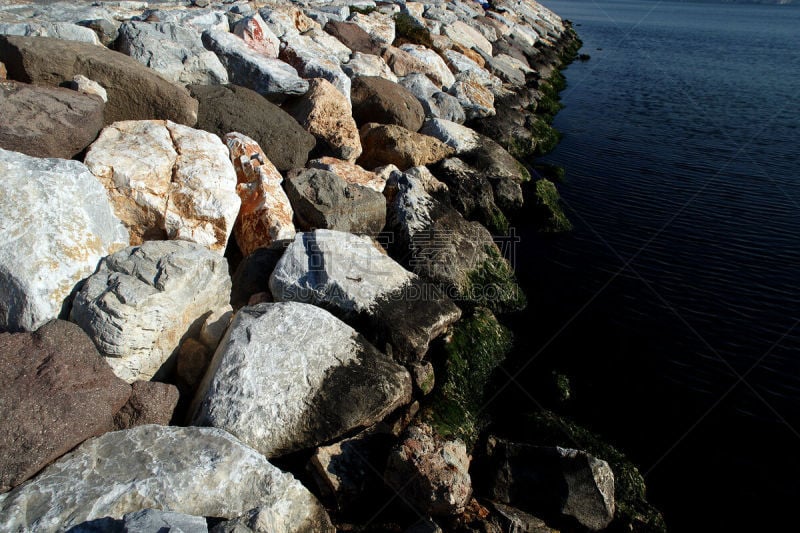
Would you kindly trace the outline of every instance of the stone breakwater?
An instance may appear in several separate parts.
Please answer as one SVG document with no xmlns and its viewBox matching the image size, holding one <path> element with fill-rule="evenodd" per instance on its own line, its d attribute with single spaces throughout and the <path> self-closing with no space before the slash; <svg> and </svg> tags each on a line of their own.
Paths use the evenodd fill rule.
<svg viewBox="0 0 800 533">
<path fill-rule="evenodd" d="M 495 317 L 527 305 L 503 246 L 510 219 L 521 208 L 540 212 L 543 232 L 566 227 L 553 184 L 539 179 L 526 207 L 522 185 L 531 179 L 529 157 L 546 150 L 554 134 L 547 124 L 564 58 L 575 52 L 576 36 L 560 18 L 533 0 L 390 2 L 324 0 L 264 2 L 194 0 L 190 2 L 0 2 L 0 431 L 0 531 L 335 531 L 533 531 L 607 529 L 615 520 L 615 473 L 607 461 L 581 450 L 511 442 L 485 434 L 481 403 L 489 376 L 511 346 L 511 334 Z"/>
</svg>

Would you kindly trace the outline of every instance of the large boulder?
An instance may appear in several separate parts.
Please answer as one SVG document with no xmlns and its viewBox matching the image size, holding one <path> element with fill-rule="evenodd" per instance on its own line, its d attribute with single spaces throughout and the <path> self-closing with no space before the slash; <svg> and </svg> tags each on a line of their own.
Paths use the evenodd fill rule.
<svg viewBox="0 0 800 533">
<path fill-rule="evenodd" d="M 288 198 L 281 185 L 283 178 L 258 144 L 252 139 L 239 133 L 233 132 L 224 136 L 229 150 L 231 159 L 236 170 L 238 182 L 237 190 L 242 202 L 234 230 L 236 241 L 243 255 L 247 256 L 258 248 L 265 247 L 279 240 L 294 238 L 295 228 L 292 220 L 294 214 Z"/>
<path fill-rule="evenodd" d="M 285 184 L 286 191 L 295 213 L 299 227 L 304 230 L 323 229 L 331 229 L 351 233 L 376 235 L 384 228 L 386 217 L 386 203 L 382 194 L 372 189 L 356 184 L 348 183 L 332 172 L 313 168 L 309 169 L 299 169 L 289 172 Z"/>
<path fill-rule="evenodd" d="M 25 36 L 48 37 L 63 40 L 83 42 L 95 45 L 101 44 L 97 34 L 89 28 L 68 22 L 33 21 L 31 22 L 0 23 L 0 34 L 8 35 Z"/>
<path fill-rule="evenodd" d="M 423 358 L 430 342 L 460 318 L 460 311 L 451 301 L 434 287 L 424 283 L 389 257 L 368 237 L 360 237 L 336 231 L 318 230 L 314 232 L 299 234 L 276 266 L 270 278 L 270 289 L 276 301 L 299 301 L 322 306 L 356 327 L 363 326 L 363 330 L 375 343 L 392 345 L 392 352 L 397 358 L 414 360 Z"/>
<path fill-rule="evenodd" d="M 261 146 L 269 159 L 280 172 L 303 167 L 308 159 L 308 154 L 316 143 L 315 138 L 301 127 L 290 115 L 255 92 L 235 85 L 215 86 L 193 85 L 189 87 L 193 96 L 199 100 L 199 115 L 197 127 L 221 136 L 231 132 L 238 132 L 251 138 Z"/>
<path fill-rule="evenodd" d="M 495 115 L 496 111 L 494 105 L 494 95 L 473 72 L 468 71 L 461 74 L 457 77 L 457 81 L 451 87 L 448 92 L 458 100 L 464 110 L 467 120 L 472 120 L 481 119 Z"/>
<path fill-rule="evenodd" d="M 0 497 L 0 529 L 7 531 L 32 531 L 49 532 L 64 531 L 84 522 L 105 518 L 120 519 L 126 514 L 150 508 L 166 509 L 187 515 L 235 518 L 257 507 L 261 508 L 270 531 L 285 533 L 300 531 L 334 532 L 328 516 L 315 497 L 290 474 L 281 472 L 262 455 L 225 432 L 215 428 L 147 426 L 109 433 L 85 443 L 47 468 L 33 480 Z"/>
<path fill-rule="evenodd" d="M 228 75 L 226 69 L 214 53 L 204 48 L 200 32 L 192 28 L 170 23 L 151 23 L 139 21 L 130 21 L 121 25 L 115 48 L 158 72 L 166 78 L 181 85 L 194 84 L 219 84 L 228 82 Z"/>
<path fill-rule="evenodd" d="M 368 14 L 355 13 L 349 17 L 348 21 L 357 25 L 363 29 L 371 38 L 378 42 L 386 45 L 394 42 L 396 33 L 394 21 L 390 15 L 377 11 L 373 11 Z"/>
<path fill-rule="evenodd" d="M 142 510 L 124 515 L 121 525 L 125 533 L 149 533 L 166 531 L 167 533 L 171 532 L 208 533 L 206 518 L 156 509 L 144 509 Z"/>
<path fill-rule="evenodd" d="M 3 118 L 0 128 L 0 148 L 19 152 L 36 157 L 53 157 L 69 159 L 79 154 L 95 139 L 103 126 L 104 102 L 99 98 L 84 95 L 78 92 L 63 88 L 40 87 L 8 81 L 0 84 L 0 114 Z"/>
<path fill-rule="evenodd" d="M 410 131 L 400 126 L 369 123 L 363 126 L 360 130 L 363 152 L 357 163 L 366 169 L 373 169 L 380 166 L 392 164 L 403 170 L 416 166 L 433 164 L 453 154 L 454 150 L 440 141 L 432 137 Z"/>
<path fill-rule="evenodd" d="M 0 36 L 0 60 L 7 66 L 9 78 L 36 85 L 55 86 L 72 81 L 75 75 L 81 74 L 103 86 L 109 95 L 105 109 L 105 124 L 123 120 L 165 119 L 192 126 L 197 122 L 197 104 L 184 88 L 172 83 L 151 69 L 123 54 L 93 44 L 39 37 Z"/>
<path fill-rule="evenodd" d="M 252 49 L 268 57 L 274 58 L 278 58 L 280 47 L 280 40 L 268 27 L 260 15 L 257 12 L 252 15 L 245 17 L 236 23 L 233 29 L 233 33 L 239 37 Z"/>
<path fill-rule="evenodd" d="M 184 241 L 148 241 L 140 246 L 126 248 L 105 258 L 95 274 L 88 278 L 75 298 L 71 319 L 87 332 L 118 376 L 130 383 L 140 379 L 147 380 L 154 376 L 177 350 L 183 337 L 196 337 L 206 315 L 227 305 L 231 286 L 226 259 L 197 244 Z M 171 370 L 168 364 L 159 375 Z"/>
<path fill-rule="evenodd" d="M 168 425 L 172 419 L 179 397 L 179 391 L 175 385 L 161 382 L 149 381 L 135 381 L 131 387 L 131 395 L 127 402 L 114 416 L 114 430 L 129 429 L 138 426 L 150 424 Z"/>
<path fill-rule="evenodd" d="M 10 331 L 35 330 L 48 321 L 69 312 L 68 299 L 78 283 L 93 272 L 101 258 L 129 244 L 128 233 L 113 211 L 104 188 L 81 162 L 56 159 L 40 159 L 0 149 L 0 174 L 3 180 L 3 193 L 0 197 L 0 261 L 0 329 Z"/>
<path fill-rule="evenodd" d="M 446 90 L 455 82 L 455 78 L 442 56 L 434 50 L 421 45 L 405 44 L 399 47 L 402 51 L 419 60 L 425 65 L 425 69 L 421 72 L 426 75 L 436 86 L 440 90 Z"/>
<path fill-rule="evenodd" d="M 347 183 L 360 185 L 369 188 L 378 192 L 383 192 L 385 185 L 386 179 L 382 176 L 374 172 L 368 171 L 358 165 L 345 161 L 331 157 L 323 157 L 308 161 L 308 167 L 329 171 L 335 174 Z"/>
<path fill-rule="evenodd" d="M 384 44 L 379 42 L 372 37 L 362 28 L 358 25 L 352 22 L 336 21 L 331 20 L 325 24 L 324 30 L 336 38 L 354 52 L 371 55 L 379 55 Z"/>
<path fill-rule="evenodd" d="M 342 65 L 343 70 L 351 79 L 364 76 L 375 76 L 383 78 L 396 83 L 398 79 L 386 63 L 380 56 L 361 53 L 362 52 L 354 52 L 351 56 L 350 60 Z"/>
<path fill-rule="evenodd" d="M 368 343 L 350 327 L 319 307 L 293 302 L 248 306 L 239 311 L 217 351 L 195 399 L 193 410 L 193 424 L 214 426 L 226 430 L 270 458 L 327 442 L 352 430 L 369 426 L 411 400 L 411 379 L 407 371 Z"/>
<path fill-rule="evenodd" d="M 583 451 L 558 447 L 543 447 L 517 443 L 490 437 L 487 444 L 486 460 L 488 496 L 493 500 L 518 507 L 523 510 L 550 516 L 561 514 L 574 518 L 583 526 L 594 531 L 604 530 L 613 519 L 615 510 L 614 487 L 614 475 L 608 463 Z"/>
<path fill-rule="evenodd" d="M 301 76 L 306 79 L 317 78 L 324 78 L 336 87 L 348 100 L 350 96 L 351 81 L 341 68 L 341 59 L 332 50 L 317 42 L 310 36 L 298 34 L 283 38 L 285 44 L 280 53 L 280 58 L 294 67 Z"/>
<path fill-rule="evenodd" d="M 440 162 L 433 170 L 434 175 L 448 186 L 450 194 L 451 204 L 468 220 L 477 220 L 495 234 L 504 234 L 507 230 L 508 223 L 501 209 L 496 205 L 492 186 L 484 174 L 467 164 L 460 158 L 453 157 Z"/>
<path fill-rule="evenodd" d="M 291 108 L 291 113 L 302 126 L 318 140 L 318 151 L 349 161 L 354 161 L 362 154 L 362 149 L 358 129 L 353 116 L 353 111 L 349 100 L 327 80 L 320 78 L 314 78 L 309 85 L 309 91 Z"/>
<path fill-rule="evenodd" d="M 423 107 L 414 95 L 402 86 L 380 77 L 358 77 L 353 80 L 351 89 L 352 111 L 355 122 L 361 126 L 367 123 L 396 124 L 414 132 L 418 131 L 422 125 L 425 118 L 425 113 Z"/>
<path fill-rule="evenodd" d="M 84 332 L 74 324 L 60 320 L 50 322 L 33 333 L 0 333 L 0 409 L 4 415 L 0 419 L 0 492 L 4 492 L 23 482 L 51 462 L 67 452 L 86 439 L 113 430 L 113 415 L 124 405 L 131 393 L 131 387 L 115 376 Z"/>
<path fill-rule="evenodd" d="M 229 79 L 232 83 L 252 89 L 262 95 L 279 99 L 289 95 L 297 95 L 304 94 L 308 89 L 308 83 L 299 76 L 297 70 L 279 59 L 267 56 L 252 48 L 241 38 L 226 31 L 212 30 L 206 30 L 202 35 L 203 44 L 210 50 L 215 53 L 227 70 Z"/>
<path fill-rule="evenodd" d="M 89 149 L 84 162 L 107 190 L 115 211 L 130 231 L 132 245 L 151 239 L 181 239 L 199 243 L 221 254 L 225 249 L 239 210 L 241 202 L 236 192 L 236 174 L 225 146 L 218 137 L 210 133 L 167 121 L 123 121 L 107 127 Z"/>
</svg>

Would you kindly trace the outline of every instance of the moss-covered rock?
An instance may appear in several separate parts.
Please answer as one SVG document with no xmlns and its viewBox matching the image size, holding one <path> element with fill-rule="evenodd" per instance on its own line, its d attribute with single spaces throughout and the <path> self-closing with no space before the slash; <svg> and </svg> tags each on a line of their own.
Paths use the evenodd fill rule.
<svg viewBox="0 0 800 533">
<path fill-rule="evenodd" d="M 559 131 L 554 128 L 545 120 L 539 117 L 534 117 L 529 126 L 531 132 L 535 147 L 533 151 L 534 155 L 543 155 L 548 153 L 554 149 L 561 139 L 561 135 Z"/>
<path fill-rule="evenodd" d="M 564 213 L 560 203 L 560 196 L 554 184 L 546 179 L 539 179 L 535 184 L 534 201 L 534 217 L 540 232 L 553 232 L 551 233 L 570 231 L 573 226 Z"/>
<path fill-rule="evenodd" d="M 467 282 L 461 292 L 465 299 L 475 305 L 484 306 L 495 312 L 514 311 L 522 309 L 528 304 L 524 293 L 517 283 L 512 267 L 500 254 L 495 246 L 485 246 L 486 260 L 476 269 L 469 272 L 467 276 Z"/>
<path fill-rule="evenodd" d="M 440 372 L 439 385 L 435 391 L 431 403 L 423 410 L 423 415 L 440 435 L 446 438 L 461 438 L 467 445 L 468 449 L 473 446 L 484 423 L 483 412 L 485 397 L 484 390 L 493 372 L 504 359 L 512 344 L 511 332 L 500 324 L 489 309 L 477 308 L 471 316 L 463 319 L 454 326 L 448 342 L 444 346 L 444 359 Z"/>
</svg>

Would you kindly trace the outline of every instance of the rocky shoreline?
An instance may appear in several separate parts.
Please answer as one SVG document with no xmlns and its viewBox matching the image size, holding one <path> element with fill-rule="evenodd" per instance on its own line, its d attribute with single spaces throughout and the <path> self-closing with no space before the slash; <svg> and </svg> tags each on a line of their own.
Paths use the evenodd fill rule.
<svg viewBox="0 0 800 533">
<path fill-rule="evenodd" d="M 517 443 L 492 435 L 483 409 L 487 384 L 514 342 L 501 317 L 527 305 L 503 246 L 515 214 L 529 209 L 545 232 L 569 230 L 553 181 L 535 177 L 534 157 L 553 148 L 559 137 L 549 124 L 557 109 L 563 69 L 581 45 L 570 25 L 533 0 L 392 2 L 195 0 L 186 1 L 0 2 L 0 235 L 0 531 L 398 531 L 663 531 L 660 515 L 645 502 L 643 478 L 617 451 L 552 413 L 525 422 L 531 437 Z M 564 435 L 586 448 L 564 447 Z"/>
</svg>

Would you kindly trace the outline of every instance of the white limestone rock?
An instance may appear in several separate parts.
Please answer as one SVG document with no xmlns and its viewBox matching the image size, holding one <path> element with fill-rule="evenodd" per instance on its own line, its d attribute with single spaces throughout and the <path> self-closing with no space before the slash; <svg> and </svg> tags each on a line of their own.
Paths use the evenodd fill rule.
<svg viewBox="0 0 800 533">
<path fill-rule="evenodd" d="M 455 77 L 441 56 L 433 50 L 421 45 L 408 44 L 400 45 L 400 49 L 408 53 L 418 59 L 428 67 L 425 73 L 436 85 L 438 90 L 446 90 L 456 82 Z"/>
<path fill-rule="evenodd" d="M 488 54 L 492 56 L 492 45 L 479 31 L 459 19 L 458 21 L 443 26 L 443 31 L 445 35 L 454 41 L 462 45 L 468 49 L 475 47 L 479 48 Z"/>
<path fill-rule="evenodd" d="M 342 69 L 351 79 L 362 76 L 374 76 L 381 77 L 390 81 L 397 83 L 398 79 L 382 57 L 370 54 L 366 54 L 357 51 L 353 53 L 349 61 L 342 65 Z"/>
<path fill-rule="evenodd" d="M 0 174 L 3 180 L 3 188 L 0 194 L 0 273 L 0 328 L 12 331 L 34 331 L 46 322 L 59 316 L 66 300 L 80 281 L 94 272 L 101 258 L 129 244 L 128 232 L 114 213 L 104 189 L 84 165 L 76 161 L 57 159 L 41 159 L 0 149 Z"/>
<path fill-rule="evenodd" d="M 107 360 L 117 376 L 128 382 L 151 379 L 167 362 L 166 370 L 172 363 L 171 357 L 176 353 L 183 338 L 196 337 L 206 316 L 228 305 L 231 287 L 227 261 L 222 257 L 197 244 L 181 241 L 150 241 L 136 247 L 128 247 L 105 258 L 94 275 L 90 276 L 76 295 L 70 319 L 84 329 Z"/>
<path fill-rule="evenodd" d="M 82 75 L 79 74 L 74 76 L 71 88 L 83 94 L 96 96 L 103 100 L 103 102 L 108 102 L 107 91 L 98 83 Z"/>
<path fill-rule="evenodd" d="M 237 22 L 233 29 L 233 33 L 244 41 L 249 46 L 254 50 L 270 58 L 278 58 L 280 47 L 280 40 L 269 28 L 259 14 L 256 13 Z"/>
<path fill-rule="evenodd" d="M 347 21 L 354 23 L 360 27 L 376 41 L 388 45 L 392 44 L 395 38 L 395 24 L 393 18 L 389 15 L 377 11 L 373 11 L 367 15 L 356 13 L 351 16 Z"/>
<path fill-rule="evenodd" d="M 420 133 L 434 137 L 455 149 L 457 155 L 463 154 L 471 151 L 479 147 L 480 143 L 480 138 L 478 133 L 467 127 L 457 123 L 437 118 L 433 118 L 426 121 L 420 131 Z"/>
<path fill-rule="evenodd" d="M 297 34 L 282 38 L 285 45 L 280 54 L 280 58 L 295 68 L 301 77 L 306 79 L 317 78 L 324 78 L 332 84 L 349 99 L 351 82 L 349 77 L 345 74 L 341 67 L 339 57 L 334 53 L 305 34 Z"/>
<path fill-rule="evenodd" d="M 322 444 L 355 429 L 369 426 L 411 400 L 411 378 L 407 371 L 370 345 L 351 328 L 320 307 L 294 302 L 283 302 L 245 307 L 238 312 L 215 354 L 209 370 L 200 386 L 192 408 L 193 424 L 213 426 L 224 429 L 267 456 L 272 457 Z"/>
<path fill-rule="evenodd" d="M 226 32 L 230 31 L 228 18 L 223 11 L 210 8 L 208 9 L 169 9 L 147 10 L 143 12 L 141 19 L 161 22 L 165 22 L 192 27 L 201 32 L 207 30 L 222 31 Z"/>
<path fill-rule="evenodd" d="M 152 508 L 203 517 L 235 518 L 258 506 L 271 532 L 288 533 L 303 531 L 334 532 L 329 517 L 317 500 L 297 479 L 270 464 L 264 456 L 222 430 L 210 428 L 146 425 L 127 430 L 109 433 L 86 442 L 42 471 L 37 477 L 0 497 L 0 531 L 62 532 L 87 521 L 108 517 L 119 520 L 126 514 Z"/>
<path fill-rule="evenodd" d="M 97 45 L 101 45 L 100 41 L 96 33 L 89 28 L 66 22 L 32 21 L 30 22 L 0 23 L 0 34 L 7 35 L 48 37 L 66 40 L 85 42 Z"/>
</svg>

